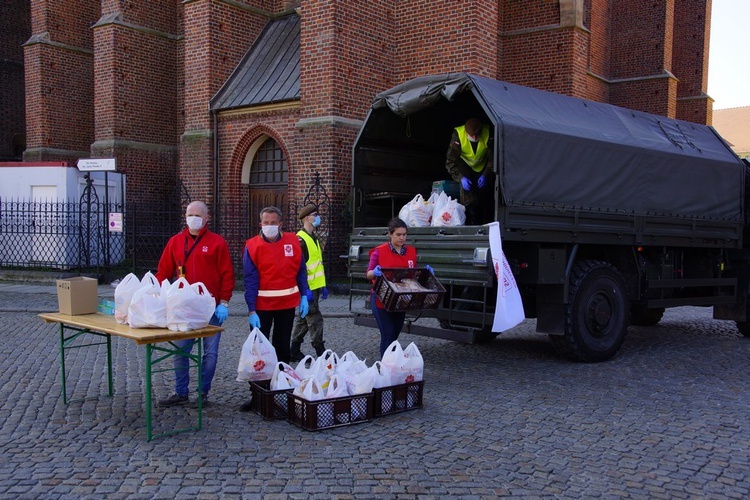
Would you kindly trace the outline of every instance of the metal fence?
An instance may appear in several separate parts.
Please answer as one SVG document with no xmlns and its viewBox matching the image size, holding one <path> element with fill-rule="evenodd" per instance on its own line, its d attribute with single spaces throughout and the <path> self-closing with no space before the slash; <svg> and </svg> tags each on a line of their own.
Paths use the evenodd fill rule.
<svg viewBox="0 0 750 500">
<path fill-rule="evenodd" d="M 162 251 L 169 238 L 185 228 L 184 218 L 186 206 L 190 201 L 189 197 L 159 205 L 104 203 L 97 199 L 74 201 L 0 200 L 0 269 L 15 269 L 49 271 L 66 271 L 97 275 L 104 279 L 113 279 L 133 272 L 139 276 L 148 270 L 155 271 Z M 347 207 L 331 205 L 327 195 L 312 190 L 299 202 L 287 202 L 281 208 L 284 214 L 284 228 L 296 232 L 301 225 L 297 217 L 299 209 L 307 203 L 316 203 L 323 222 L 317 230 L 323 244 L 327 276 L 333 279 L 346 277 L 346 270 L 339 256 L 346 251 L 348 227 Z M 226 204 L 210 212 L 217 223 L 209 226 L 224 237 L 229 245 L 237 279 L 242 278 L 242 254 L 245 241 L 258 233 L 261 204 L 252 207 L 249 202 L 242 204 Z"/>
</svg>

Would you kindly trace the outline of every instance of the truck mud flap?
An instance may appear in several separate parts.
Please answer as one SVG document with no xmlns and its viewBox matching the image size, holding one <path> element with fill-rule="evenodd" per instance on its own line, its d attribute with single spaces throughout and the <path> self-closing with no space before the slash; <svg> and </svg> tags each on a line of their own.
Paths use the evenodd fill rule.
<svg viewBox="0 0 750 500">
<path fill-rule="evenodd" d="M 428 337 L 454 341 L 463 343 L 472 344 L 478 341 L 476 332 L 472 331 L 463 331 L 431 327 L 419 325 L 406 320 L 402 332 Z M 375 320 L 372 315 L 364 314 L 354 314 L 354 324 L 374 328 L 378 328 Z"/>
</svg>

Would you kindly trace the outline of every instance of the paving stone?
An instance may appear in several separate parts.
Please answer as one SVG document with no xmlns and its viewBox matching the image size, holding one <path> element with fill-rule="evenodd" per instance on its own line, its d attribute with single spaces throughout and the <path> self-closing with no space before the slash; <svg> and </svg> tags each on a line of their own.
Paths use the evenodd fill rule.
<svg viewBox="0 0 750 500">
<path fill-rule="evenodd" d="M 203 430 L 146 441 L 143 387 L 144 349 L 120 338 L 113 341 L 114 398 L 106 397 L 106 354 L 101 347 L 79 349 L 67 361 L 69 395 L 95 395 L 94 399 L 62 405 L 59 356 L 59 330 L 41 321 L 36 313 L 57 309 L 54 287 L 9 288 L 0 282 L 0 329 L 3 333 L 0 421 L 0 497 L 160 498 L 193 497 L 258 498 L 494 498 L 502 496 L 576 498 L 593 496 L 671 498 L 707 497 L 746 498 L 750 493 L 750 426 L 746 417 L 750 408 L 750 342 L 738 334 L 731 323 L 712 320 L 710 308 L 681 308 L 667 311 L 662 322 L 654 327 L 632 327 L 618 357 L 606 363 L 578 364 L 561 359 L 528 320 L 487 345 L 467 345 L 403 334 L 401 342 L 416 342 L 425 360 L 424 408 L 345 427 L 314 432 L 305 431 L 282 420 L 273 422 L 235 409 L 248 395 L 248 386 L 235 381 L 239 350 L 248 333 L 242 295 L 234 296 L 220 347 L 219 364 L 211 393 L 213 406 L 204 412 Z M 325 313 L 326 345 L 340 353 L 351 350 L 369 363 L 379 358 L 377 330 L 352 325 L 347 297 L 331 296 Z M 154 411 L 155 426 L 168 427 L 180 419 L 195 419 L 195 410 Z M 155 398 L 172 391 L 170 370 L 155 376 Z M 100 286 L 100 294 L 113 293 Z"/>
</svg>

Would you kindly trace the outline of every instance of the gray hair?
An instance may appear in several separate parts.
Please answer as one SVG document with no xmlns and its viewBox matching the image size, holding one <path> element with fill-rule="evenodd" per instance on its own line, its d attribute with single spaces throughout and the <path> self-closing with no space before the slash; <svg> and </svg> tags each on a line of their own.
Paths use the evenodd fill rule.
<svg viewBox="0 0 750 500">
<path fill-rule="evenodd" d="M 202 201 L 200 201 L 196 200 L 188 204 L 186 208 L 186 212 L 190 210 L 190 208 L 196 208 L 201 211 L 204 217 L 208 216 L 208 208 L 206 204 Z"/>
<path fill-rule="evenodd" d="M 259 216 L 262 220 L 263 213 L 272 213 L 277 215 L 280 221 L 281 220 L 283 219 L 283 215 L 281 210 L 278 208 L 274 206 L 268 206 L 264 208 L 260 212 Z"/>
</svg>

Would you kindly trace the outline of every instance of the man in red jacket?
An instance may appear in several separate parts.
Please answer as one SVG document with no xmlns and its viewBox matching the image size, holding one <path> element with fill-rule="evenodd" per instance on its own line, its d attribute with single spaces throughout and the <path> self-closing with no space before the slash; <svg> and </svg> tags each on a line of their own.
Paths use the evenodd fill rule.
<svg viewBox="0 0 750 500">
<path fill-rule="evenodd" d="M 261 209 L 259 234 L 247 240 L 243 253 L 243 267 L 245 290 L 245 298 L 249 313 L 248 323 L 251 328 L 259 328 L 275 348 L 278 360 L 286 363 L 290 363 L 290 342 L 296 307 L 299 306 L 301 319 L 307 315 L 309 306 L 307 296 L 308 288 L 306 267 L 298 237 L 293 233 L 286 233 L 281 230 L 282 222 L 282 211 L 276 207 L 271 206 Z M 250 411 L 252 407 L 252 400 L 240 405 L 240 411 Z"/>
<path fill-rule="evenodd" d="M 183 276 L 189 283 L 202 282 L 214 298 L 217 305 L 209 324 L 219 326 L 226 320 L 228 313 L 227 307 L 234 288 L 234 273 L 228 246 L 225 240 L 219 235 L 208 230 L 208 208 L 203 201 L 194 201 L 189 204 L 186 211 L 186 229 L 171 238 L 166 245 L 159 262 L 156 277 L 160 282 L 166 279 L 173 281 Z M 221 333 L 203 338 L 202 379 L 202 402 L 205 407 L 208 403 L 208 395 L 217 364 L 219 344 Z M 188 358 L 183 356 L 174 356 L 175 392 L 169 397 L 158 402 L 159 406 L 170 406 L 189 402 L 189 377 Z M 173 342 L 175 345 L 189 353 L 196 339 L 187 339 Z"/>
</svg>

